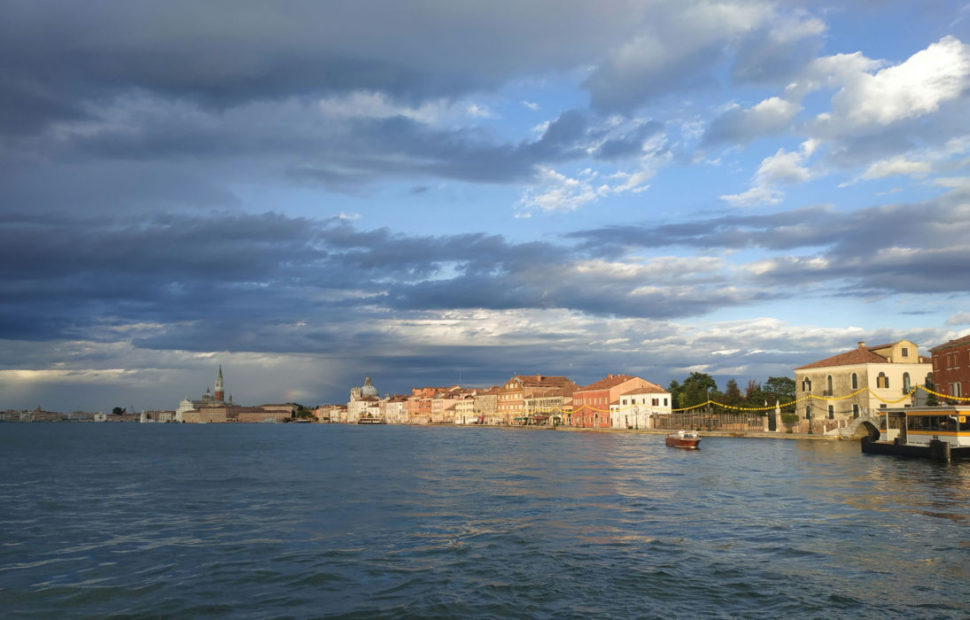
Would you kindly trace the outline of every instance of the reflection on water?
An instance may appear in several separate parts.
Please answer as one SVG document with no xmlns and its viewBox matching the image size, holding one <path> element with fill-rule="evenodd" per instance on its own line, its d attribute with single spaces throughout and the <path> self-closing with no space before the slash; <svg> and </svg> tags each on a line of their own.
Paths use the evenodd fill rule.
<svg viewBox="0 0 970 620">
<path fill-rule="evenodd" d="M 962 616 L 970 601 L 966 568 L 969 464 L 948 465 L 862 455 L 857 443 L 705 438 L 698 453 L 667 448 L 660 435 L 436 428 L 320 426 L 4 425 L 0 449 L 15 473 L 0 480 L 0 604 L 15 615 L 230 615 L 235 617 L 287 615 L 562 617 L 612 616 Z"/>
</svg>

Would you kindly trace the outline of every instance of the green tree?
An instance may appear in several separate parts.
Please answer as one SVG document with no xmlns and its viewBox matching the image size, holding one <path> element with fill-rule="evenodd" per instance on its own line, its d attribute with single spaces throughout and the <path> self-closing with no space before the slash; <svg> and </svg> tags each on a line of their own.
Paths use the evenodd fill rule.
<svg viewBox="0 0 970 620">
<path fill-rule="evenodd" d="M 735 379 L 732 378 L 727 381 L 722 403 L 726 405 L 735 406 L 740 406 L 742 399 L 742 397 L 740 389 Z"/>
<path fill-rule="evenodd" d="M 115 407 L 112 409 L 112 413 L 116 415 L 121 415 L 125 413 L 126 413 L 126 409 L 119 407 Z"/>
<path fill-rule="evenodd" d="M 712 397 L 716 395 L 717 387 L 715 380 L 710 376 L 703 373 L 693 372 L 690 376 L 686 378 L 680 387 L 679 398 L 679 405 L 681 408 L 686 407 L 690 407 L 703 404 L 709 399 L 709 393 Z"/>
<path fill-rule="evenodd" d="M 763 408 L 769 397 L 756 380 L 750 379 L 744 393 L 744 405 L 748 407 L 757 408 Z M 773 400 L 768 405 L 773 405 L 775 400 Z"/>
<path fill-rule="evenodd" d="M 784 404 L 795 400 L 795 380 L 788 377 L 769 377 L 767 381 L 763 384 L 763 390 L 767 398 L 769 405 L 773 405 L 776 400 L 780 403 Z M 789 411 L 794 407 L 788 407 Z"/>
<path fill-rule="evenodd" d="M 680 393 L 682 389 L 678 381 L 673 379 L 669 384 L 668 391 L 671 395 L 671 405 L 673 409 L 678 409 L 680 406 Z"/>
</svg>

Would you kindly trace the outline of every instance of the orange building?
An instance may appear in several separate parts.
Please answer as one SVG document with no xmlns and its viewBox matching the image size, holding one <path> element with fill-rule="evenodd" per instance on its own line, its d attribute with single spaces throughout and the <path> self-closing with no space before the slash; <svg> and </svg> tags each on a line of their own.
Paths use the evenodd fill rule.
<svg viewBox="0 0 970 620">
<path fill-rule="evenodd" d="M 574 391 L 573 396 L 573 410 L 571 418 L 571 426 L 586 428 L 608 428 L 612 427 L 610 408 L 611 404 L 619 404 L 621 395 L 625 394 L 637 389 L 646 389 L 664 391 L 663 388 L 641 378 L 623 374 L 611 374 L 603 379 Z"/>
<path fill-rule="evenodd" d="M 502 424 L 508 425 L 525 423 L 528 417 L 538 412 L 529 411 L 526 405 L 527 401 L 534 401 L 539 397 L 548 396 L 554 394 L 558 396 L 566 392 L 571 392 L 580 387 L 569 379 L 561 376 L 527 375 L 513 375 L 498 391 L 498 395 L 496 411 Z"/>
</svg>

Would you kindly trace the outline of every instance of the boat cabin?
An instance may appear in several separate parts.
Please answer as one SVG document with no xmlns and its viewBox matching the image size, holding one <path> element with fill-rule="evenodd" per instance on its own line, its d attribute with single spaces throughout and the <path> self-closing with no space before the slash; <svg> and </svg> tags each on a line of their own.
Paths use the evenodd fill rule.
<svg viewBox="0 0 970 620">
<path fill-rule="evenodd" d="M 892 409 L 884 409 L 885 421 L 880 440 L 913 446 L 928 446 L 932 440 L 938 440 L 956 446 L 970 446 L 970 407 L 962 406 L 951 406 L 947 407 L 935 407 Z"/>
</svg>

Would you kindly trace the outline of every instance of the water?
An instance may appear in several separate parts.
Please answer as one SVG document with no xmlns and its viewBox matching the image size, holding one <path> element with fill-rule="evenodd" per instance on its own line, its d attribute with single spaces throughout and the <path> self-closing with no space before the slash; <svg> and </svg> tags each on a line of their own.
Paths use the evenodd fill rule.
<svg viewBox="0 0 970 620">
<path fill-rule="evenodd" d="M 949 465 L 860 455 L 858 443 L 706 438 L 697 453 L 668 449 L 659 435 L 532 431 L 496 429 L 273 425 L 4 424 L 0 426 L 0 608 L 4 617 L 483 617 L 574 618 L 584 617 L 965 617 L 970 609 L 970 463 Z"/>
</svg>

